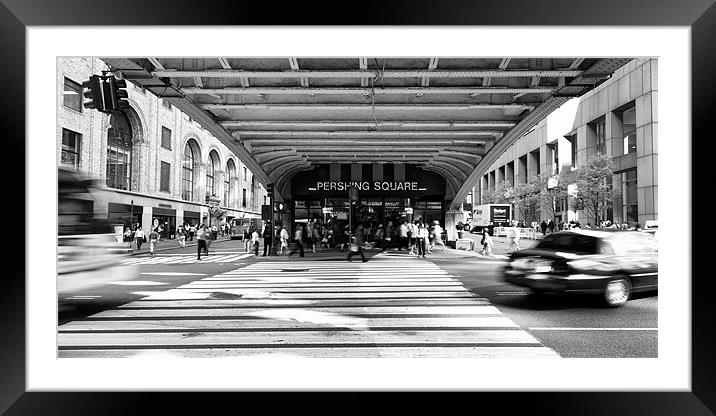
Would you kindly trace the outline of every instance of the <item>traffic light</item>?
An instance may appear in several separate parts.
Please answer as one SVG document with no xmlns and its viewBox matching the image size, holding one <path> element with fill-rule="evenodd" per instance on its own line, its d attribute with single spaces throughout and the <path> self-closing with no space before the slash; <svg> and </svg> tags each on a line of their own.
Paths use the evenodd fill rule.
<svg viewBox="0 0 716 416">
<path fill-rule="evenodd" d="M 89 109 L 96 109 L 100 111 L 105 111 L 105 104 L 103 83 L 100 76 L 96 75 L 92 75 L 88 81 L 83 82 L 82 86 L 84 91 L 83 94 L 84 98 L 90 99 L 84 103 L 83 106 Z"/>
<path fill-rule="evenodd" d="M 273 200 L 274 196 L 274 183 L 268 183 L 266 187 L 267 194 L 269 199 Z"/>
<path fill-rule="evenodd" d="M 111 75 L 105 85 L 107 86 L 107 93 L 105 97 L 106 102 L 109 101 L 105 107 L 110 110 L 120 110 L 129 108 L 129 104 L 127 100 L 128 96 L 128 92 L 126 90 L 127 84 L 125 80 L 121 79 L 117 79 Z"/>
</svg>

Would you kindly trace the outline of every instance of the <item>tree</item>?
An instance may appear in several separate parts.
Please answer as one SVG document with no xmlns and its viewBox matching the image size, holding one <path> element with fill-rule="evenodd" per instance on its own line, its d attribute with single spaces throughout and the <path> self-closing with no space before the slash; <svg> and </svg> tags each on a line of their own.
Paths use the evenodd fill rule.
<svg viewBox="0 0 716 416">
<path fill-rule="evenodd" d="M 576 191 L 574 198 L 576 204 L 576 208 L 584 211 L 588 219 L 593 219 L 595 225 L 599 224 L 600 221 L 605 219 L 607 209 L 612 206 L 614 199 L 620 196 L 620 190 L 612 188 L 611 179 L 613 174 L 614 166 L 612 160 L 603 154 L 598 152 L 591 157 L 584 166 L 580 167 L 576 172 Z"/>
<path fill-rule="evenodd" d="M 567 183 L 569 183 L 568 174 L 564 172 L 557 174 L 552 174 L 548 172 L 543 172 L 538 175 L 534 183 L 535 187 L 539 189 L 539 209 L 547 218 L 554 218 L 557 204 L 567 196 Z"/>
<path fill-rule="evenodd" d="M 482 193 L 482 198 L 485 203 L 494 204 L 502 204 L 511 203 L 510 199 L 513 191 L 513 187 L 507 182 L 501 182 L 496 185 L 494 190 L 487 190 Z"/>
<path fill-rule="evenodd" d="M 519 210 L 521 217 L 525 219 L 525 222 L 530 222 L 536 220 L 533 216 L 532 210 L 540 201 L 540 188 L 538 182 L 534 182 L 530 183 L 523 183 L 515 185 L 511 190 L 511 203 Z"/>
</svg>

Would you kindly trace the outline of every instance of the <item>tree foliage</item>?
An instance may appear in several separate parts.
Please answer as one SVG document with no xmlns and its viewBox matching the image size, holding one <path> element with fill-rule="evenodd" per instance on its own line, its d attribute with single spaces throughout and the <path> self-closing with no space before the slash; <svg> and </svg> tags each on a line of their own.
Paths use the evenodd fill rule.
<svg viewBox="0 0 716 416">
<path fill-rule="evenodd" d="M 613 199 L 620 197 L 620 190 L 612 187 L 611 179 L 614 172 L 614 166 L 612 160 L 608 157 L 601 153 L 596 153 L 589 159 L 585 165 L 579 168 L 576 172 L 576 192 L 573 196 L 576 204 L 577 209 L 584 210 L 588 218 L 593 220 L 596 225 L 600 220 L 605 219 L 606 210 L 613 205 Z"/>
</svg>

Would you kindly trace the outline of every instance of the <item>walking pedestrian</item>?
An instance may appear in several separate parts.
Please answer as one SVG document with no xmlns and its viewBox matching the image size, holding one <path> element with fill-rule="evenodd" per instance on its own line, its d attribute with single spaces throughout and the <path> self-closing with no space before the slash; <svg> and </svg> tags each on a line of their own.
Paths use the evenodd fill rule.
<svg viewBox="0 0 716 416">
<path fill-rule="evenodd" d="M 271 244 L 272 240 L 272 227 L 270 222 L 268 222 L 265 226 L 263 234 L 263 244 L 264 242 L 263 256 L 267 256 L 267 254 L 270 255 Z"/>
<path fill-rule="evenodd" d="M 479 254 L 486 255 L 491 255 L 491 250 L 493 243 L 492 239 L 487 229 L 483 229 L 483 233 L 481 241 L 482 248 Z"/>
<path fill-rule="evenodd" d="M 304 249 L 302 240 L 303 238 L 303 232 L 302 228 L 304 228 L 300 225 L 297 225 L 297 228 L 295 232 L 294 239 L 294 243 L 296 244 L 296 248 L 291 249 L 289 252 L 289 257 L 293 255 L 297 248 L 299 251 L 299 257 L 305 257 L 304 254 Z"/>
<path fill-rule="evenodd" d="M 444 243 L 442 240 L 442 234 L 443 230 L 440 225 L 438 220 L 434 220 L 433 225 L 431 232 L 433 238 L 432 238 L 429 250 L 428 249 L 428 254 L 430 254 L 433 248 L 437 245 L 439 245 L 443 247 L 442 251 L 445 251 L 446 248 Z"/>
<path fill-rule="evenodd" d="M 177 230 L 177 239 L 181 247 L 184 248 L 186 247 L 186 231 L 185 231 L 183 226 L 180 226 Z"/>
<path fill-rule="evenodd" d="M 408 228 L 408 249 L 410 254 L 413 255 L 415 250 L 415 243 L 417 235 L 417 226 L 416 224 L 412 222 L 408 222 L 407 226 Z"/>
<path fill-rule="evenodd" d="M 139 251 L 145 239 L 145 234 L 141 227 L 138 227 L 136 231 L 135 232 L 135 238 L 137 246 L 137 251 Z"/>
<path fill-rule="evenodd" d="M 553 233 L 555 225 L 552 219 L 551 218 L 548 222 L 547 227 L 550 233 Z"/>
<path fill-rule="evenodd" d="M 377 227 L 374 237 L 374 239 L 376 246 L 376 247 L 380 249 L 380 253 L 385 251 L 385 246 L 383 225 L 382 224 Z"/>
<path fill-rule="evenodd" d="M 150 255 L 154 256 L 156 247 L 159 239 L 159 234 L 156 228 L 150 232 L 149 237 L 149 247 Z"/>
<path fill-rule="evenodd" d="M 288 231 L 287 231 L 285 226 L 282 226 L 280 233 L 280 245 L 278 253 L 280 255 L 282 255 L 284 250 L 288 248 L 288 242 L 289 236 Z"/>
<path fill-rule="evenodd" d="M 254 250 L 255 257 L 259 255 L 259 241 L 260 237 L 257 229 L 254 229 L 251 236 L 251 243 Z"/>
<path fill-rule="evenodd" d="M 364 229 L 363 224 L 359 222 L 357 227 L 355 231 L 355 235 L 352 237 L 347 258 L 350 263 L 353 255 L 357 254 L 361 256 L 363 263 L 368 261 L 363 252 L 362 247 L 364 243 L 365 239 L 364 234 Z"/>
<path fill-rule="evenodd" d="M 201 255 L 202 251 L 206 251 L 208 256 L 208 250 L 206 246 L 206 242 L 207 234 L 204 224 L 200 224 L 196 236 L 198 244 L 197 247 L 197 260 L 201 260 Z"/>
<path fill-rule="evenodd" d="M 547 223 L 543 220 L 540 225 L 541 230 L 543 235 L 545 235 L 548 227 Z"/>
<path fill-rule="evenodd" d="M 515 249 L 513 250 L 518 250 L 520 249 L 519 244 L 520 236 L 520 232 L 516 225 L 513 225 L 510 230 L 510 250 Z"/>
<path fill-rule="evenodd" d="M 426 253 L 429 234 L 428 230 L 425 224 L 421 222 L 418 226 L 418 257 L 426 258 Z"/>
<path fill-rule="evenodd" d="M 388 221 L 387 225 L 385 229 L 384 240 L 384 245 L 385 243 L 384 249 L 388 249 L 391 247 L 394 230 L 392 221 Z"/>
<path fill-rule="evenodd" d="M 251 236 L 251 230 L 247 227 L 244 231 L 243 236 L 243 240 L 246 254 L 247 253 L 249 253 L 249 249 Z"/>
<path fill-rule="evenodd" d="M 402 249 L 403 245 L 408 251 L 408 229 L 407 225 L 405 221 L 402 221 L 399 227 L 398 233 L 399 233 L 398 247 L 398 251 L 402 251 Z"/>
</svg>

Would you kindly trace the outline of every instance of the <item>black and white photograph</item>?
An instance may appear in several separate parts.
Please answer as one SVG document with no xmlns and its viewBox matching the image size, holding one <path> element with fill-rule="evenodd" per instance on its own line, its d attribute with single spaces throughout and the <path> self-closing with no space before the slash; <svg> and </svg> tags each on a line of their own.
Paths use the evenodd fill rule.
<svg viewBox="0 0 716 416">
<path fill-rule="evenodd" d="M 335 358 L 561 358 L 658 358 L 658 123 L 659 59 L 655 57 L 556 57 L 348 56 L 332 57 L 140 56 L 136 57 L 57 57 L 58 287 L 58 357 L 211 357 L 264 356 Z"/>
<path fill-rule="evenodd" d="M 448 26 L 415 25 L 398 26 L 285 26 L 278 10 L 275 26 L 233 26 L 222 19 L 193 27 L 149 4 L 136 22 L 129 3 L 112 19 L 67 18 L 65 28 L 12 6 L 24 22 L 24 75 L 24 100 L 26 257 L 22 298 L 13 308 L 24 311 L 24 351 L 6 374 L 24 391 L 15 412 L 103 407 L 110 414 L 131 414 L 142 402 L 109 392 L 178 392 L 166 397 L 167 411 L 183 406 L 182 392 L 355 391 L 466 391 L 481 397 L 540 414 L 666 414 L 679 405 L 686 414 L 700 414 L 713 404 L 701 393 L 712 367 L 702 363 L 710 345 L 700 337 L 709 318 L 703 302 L 710 292 L 691 267 L 693 221 L 709 218 L 702 204 L 692 207 L 692 129 L 704 102 L 691 97 L 710 90 L 698 75 L 708 60 L 696 60 L 703 37 L 677 18 L 671 26 L 622 26 L 625 18 L 575 20 L 572 26 L 531 26 L 497 16 L 496 25 Z M 331 410 L 344 415 L 368 404 L 356 395 Z M 39 404 L 46 393 L 81 394 Z M 150 14 L 167 26 L 151 26 Z"/>
</svg>

